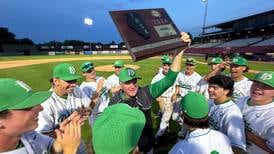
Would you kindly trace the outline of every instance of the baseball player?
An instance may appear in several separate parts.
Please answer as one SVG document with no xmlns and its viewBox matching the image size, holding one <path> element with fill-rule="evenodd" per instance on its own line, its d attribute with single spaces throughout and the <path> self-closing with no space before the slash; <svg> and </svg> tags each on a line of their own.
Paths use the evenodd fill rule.
<svg viewBox="0 0 274 154">
<path fill-rule="evenodd" d="M 96 154 L 124 154 L 135 153 L 131 151 L 133 151 L 137 145 L 138 141 L 140 137 L 145 124 L 145 115 L 139 109 L 130 107 L 129 105 L 122 103 L 118 103 L 120 104 L 113 105 L 105 109 L 95 122 L 92 131 L 93 144 L 94 148 Z"/>
<path fill-rule="evenodd" d="M 81 68 L 82 74 L 85 78 L 85 81 L 82 82 L 80 86 L 81 90 L 95 103 L 93 109 L 93 110 L 90 116 L 89 121 L 91 125 L 92 126 L 97 116 L 108 106 L 109 100 L 109 92 L 110 86 L 109 88 L 107 82 L 104 77 L 101 77 L 96 75 L 96 71 L 94 68 L 94 64 L 91 62 L 86 62 L 81 65 Z"/>
<path fill-rule="evenodd" d="M 164 133 L 166 129 L 169 125 L 169 121 L 173 111 L 174 102 L 171 101 L 171 97 L 175 91 L 175 85 L 173 85 L 165 91 L 160 97 L 160 98 L 158 96 L 157 100 L 162 98 L 163 102 L 163 106 L 161 110 L 162 112 L 162 116 L 160 126 L 158 131 L 157 132 L 156 136 L 156 140 L 161 138 Z M 168 58 L 166 58 L 162 60 L 162 65 L 163 71 L 159 73 L 152 79 L 151 84 L 152 84 L 164 78 L 165 76 L 168 72 L 172 63 L 172 61 Z M 178 119 L 174 117 L 174 121 Z"/>
<path fill-rule="evenodd" d="M 148 85 L 144 87 L 139 87 L 137 83 L 139 78 L 134 70 L 130 68 L 124 68 L 119 74 L 119 79 L 121 87 L 121 90 L 116 93 L 111 99 L 109 105 L 120 103 L 125 103 L 133 107 L 137 107 L 145 114 L 146 122 L 145 126 L 139 141 L 138 146 L 140 152 L 149 153 L 153 153 L 153 148 L 154 138 L 152 126 L 151 111 L 151 103 L 171 86 L 173 85 L 180 70 L 181 66 L 181 60 L 184 50 L 183 50 L 175 57 L 170 70 L 163 79 L 153 84 Z M 182 41 L 190 43 L 189 35 L 185 33 L 181 33 L 182 35 L 181 37 Z"/>
<path fill-rule="evenodd" d="M 82 106 L 89 107 L 91 101 L 82 91 L 76 84 L 77 80 L 82 77 L 78 75 L 77 76 L 75 67 L 71 64 L 67 63 L 62 63 L 55 66 L 53 70 L 52 87 L 52 95 L 45 101 L 41 105 L 43 106 L 44 110 L 39 113 L 38 127 L 35 130 L 41 133 L 54 137 L 55 135 L 54 130 L 58 128 L 60 123 L 65 119 L 71 115 L 75 110 L 82 109 Z M 86 153 L 86 149 L 83 143 L 79 147 L 78 153 Z M 87 111 L 83 117 L 83 121 L 84 120 L 88 119 L 89 111 Z"/>
<path fill-rule="evenodd" d="M 197 90 L 196 89 L 196 87 L 198 83 L 202 78 L 196 71 L 195 73 L 196 63 L 194 58 L 187 58 L 185 64 L 185 71 L 179 73 L 177 78 L 176 81 L 176 88 L 175 92 L 172 97 L 172 100 L 178 101 L 175 104 L 174 109 L 176 113 L 180 113 L 180 107 L 178 102 L 180 101 L 180 97 L 181 97 L 185 96 L 188 92 Z M 183 124 L 182 127 L 180 131 L 178 133 L 179 138 L 184 138 L 186 131 L 186 130 Z M 180 120 L 179 118 L 178 120 Z"/>
<path fill-rule="evenodd" d="M 183 112 L 183 116 L 184 122 L 188 129 L 188 133 L 185 139 L 179 142 L 170 150 L 169 154 L 182 154 L 186 153 L 186 154 L 190 153 L 201 154 L 232 154 L 233 152 L 231 148 L 230 142 L 228 138 L 222 133 L 218 131 L 212 130 L 209 126 L 208 114 L 209 112 L 209 107 L 205 97 L 198 93 L 190 92 L 182 98 L 180 104 Z"/>
<path fill-rule="evenodd" d="M 159 105 L 159 110 L 156 116 L 157 117 L 162 117 L 162 115 L 164 108 L 164 98 L 160 96 L 161 97 L 159 97 L 156 99 Z M 157 73 L 155 76 L 158 74 L 162 74 L 163 70 L 163 64 L 160 65 L 162 66 L 159 66 Z M 162 63 L 165 59 L 168 59 L 172 61 L 170 57 L 167 55 L 162 55 L 161 58 Z"/>
<path fill-rule="evenodd" d="M 274 71 L 264 71 L 257 74 L 253 80 L 253 83 L 251 87 L 251 96 L 244 97 L 238 100 L 237 104 L 242 112 L 244 118 L 246 134 L 247 142 L 247 152 L 251 154 L 259 154 L 274 153 L 274 98 Z"/>
<path fill-rule="evenodd" d="M 124 61 L 120 60 L 116 60 L 118 61 L 115 61 L 113 67 L 115 68 L 114 73 L 115 74 L 110 75 L 112 76 L 107 77 L 107 81 L 111 88 L 111 90 L 110 88 L 111 93 L 115 93 L 120 90 L 121 86 L 120 88 L 119 81 L 119 73 L 124 66 Z"/>
<path fill-rule="evenodd" d="M 222 73 L 225 69 L 226 62 L 224 62 L 222 58 L 218 57 L 213 57 L 208 65 L 210 66 L 211 72 L 210 71 L 207 75 L 203 76 L 203 77 L 197 84 L 196 89 L 195 91 L 203 95 L 208 99 L 209 99 L 208 88 L 208 82 L 207 82 L 209 78 L 218 74 L 222 74 Z"/>
<path fill-rule="evenodd" d="M 0 81 L 0 138 L 0 153 L 11 154 L 29 154 L 58 153 L 62 152 L 66 154 L 71 154 L 75 153 L 80 143 L 81 137 L 81 126 L 78 120 L 80 116 L 75 113 L 67 119 L 61 124 L 59 129 L 56 129 L 57 137 L 55 141 L 53 138 L 40 134 L 33 130 L 38 126 L 38 113 L 44 109 L 40 104 L 51 96 L 51 92 L 34 92 L 28 85 L 21 81 L 15 79 L 7 78 L 1 78 Z"/>
<path fill-rule="evenodd" d="M 209 119 L 211 127 L 225 134 L 229 139 L 231 143 L 232 147 L 234 153 L 242 153 L 246 151 L 246 141 L 245 134 L 244 123 L 241 111 L 238 107 L 231 99 L 232 94 L 233 90 L 234 82 L 230 77 L 222 75 L 218 75 L 211 77 L 208 81 L 209 86 L 208 87 L 209 99 L 208 103 L 210 104 L 210 108 Z"/>
<path fill-rule="evenodd" d="M 187 58 L 186 60 L 185 67 L 185 71 L 179 73 L 176 83 L 178 88 L 177 89 L 175 95 L 176 97 L 179 93 L 182 97 L 185 95 L 190 91 L 195 91 L 197 83 L 202 79 L 201 75 L 199 75 L 196 71 L 195 73 L 196 63 L 194 58 Z"/>
<path fill-rule="evenodd" d="M 234 57 L 230 65 L 230 69 L 231 77 L 234 81 L 234 87 L 233 96 L 232 100 L 235 102 L 240 98 L 246 96 L 250 96 L 250 90 L 252 83 L 252 81 L 251 81 L 243 75 L 243 73 L 248 71 L 248 64 L 246 59 L 242 57 Z"/>
</svg>

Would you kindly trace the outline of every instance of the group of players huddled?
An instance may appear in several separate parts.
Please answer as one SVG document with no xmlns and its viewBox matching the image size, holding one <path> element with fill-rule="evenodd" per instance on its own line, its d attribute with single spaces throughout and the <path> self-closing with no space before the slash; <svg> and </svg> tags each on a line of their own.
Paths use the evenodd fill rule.
<svg viewBox="0 0 274 154">
<path fill-rule="evenodd" d="M 106 78 L 96 75 L 95 65 L 91 62 L 85 62 L 81 66 L 82 75 L 78 75 L 74 66 L 69 63 L 62 63 L 54 66 L 51 80 L 51 90 L 44 92 L 37 92 L 22 81 L 11 78 L 0 78 L 0 153 L 17 154 L 29 153 L 33 154 L 48 153 L 63 153 L 68 154 L 77 153 L 116 154 L 139 153 L 154 153 L 153 146 L 164 140 L 165 132 L 169 125 L 170 118 L 178 122 L 181 128 L 178 134 L 179 140 L 170 151 L 171 154 L 200 153 L 224 154 L 229 153 L 274 153 L 274 71 L 263 71 L 256 74 L 254 78 L 249 79 L 243 75 L 249 70 L 247 60 L 237 55 L 230 60 L 217 57 L 212 58 L 209 64 L 211 70 L 204 77 L 195 71 L 198 62 L 193 58 L 186 58 L 185 63 L 185 70 L 181 71 L 183 51 L 178 49 L 174 57 L 162 56 L 162 65 L 150 84 L 142 87 L 138 85 L 139 77 L 134 69 L 125 67 L 123 60 L 114 61 L 114 74 Z M 156 99 L 159 104 L 159 113 L 161 120 L 159 128 L 156 134 L 153 133 L 152 104 Z M 89 123 L 92 141 L 86 146 L 82 140 L 82 132 L 81 127 L 87 119 Z M 189 34 L 181 33 L 181 40 L 190 44 Z M 84 81 L 78 86 L 76 81 L 84 76 Z M 224 73 L 225 69 L 229 70 L 229 74 Z"/>
</svg>

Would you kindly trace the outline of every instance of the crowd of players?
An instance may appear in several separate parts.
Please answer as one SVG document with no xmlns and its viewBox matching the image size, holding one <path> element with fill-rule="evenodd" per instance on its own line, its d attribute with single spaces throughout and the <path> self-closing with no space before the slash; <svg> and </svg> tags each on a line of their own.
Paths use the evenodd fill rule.
<svg viewBox="0 0 274 154">
<path fill-rule="evenodd" d="M 212 58 L 209 64 L 211 70 L 204 77 L 195 72 L 197 61 L 193 58 L 187 58 L 185 62 L 185 68 L 182 72 L 181 65 L 184 49 L 172 58 L 165 55 L 161 59 L 162 65 L 150 84 L 142 87 L 137 85 L 140 78 L 132 68 L 126 68 L 122 60 L 115 61 L 113 65 L 115 72 L 107 78 L 96 75 L 95 67 L 92 62 L 86 62 L 81 65 L 82 76 L 78 75 L 74 66 L 68 63 L 57 64 L 53 69 L 53 74 L 50 80 L 52 87 L 48 92 L 35 92 L 24 82 L 10 78 L 0 78 L 0 153 L 96 153 L 100 154 L 149 153 L 153 153 L 153 145 L 160 141 L 169 125 L 170 118 L 178 122 L 182 129 L 178 133 L 180 140 L 168 153 L 259 153 L 274 153 L 274 71 L 261 71 L 252 79 L 245 78 L 244 73 L 248 71 L 248 61 L 242 57 L 236 56 L 229 60 L 218 57 Z M 161 118 L 159 129 L 155 135 L 152 128 L 151 107 L 155 99 L 159 102 Z M 87 119 L 89 121 L 92 137 L 92 145 L 85 145 L 81 138 L 81 127 Z M 186 33 L 182 33 L 181 41 L 190 42 L 190 38 Z M 78 86 L 76 80 L 84 76 L 84 81 Z M 224 73 L 225 68 L 229 70 L 229 74 Z"/>
</svg>

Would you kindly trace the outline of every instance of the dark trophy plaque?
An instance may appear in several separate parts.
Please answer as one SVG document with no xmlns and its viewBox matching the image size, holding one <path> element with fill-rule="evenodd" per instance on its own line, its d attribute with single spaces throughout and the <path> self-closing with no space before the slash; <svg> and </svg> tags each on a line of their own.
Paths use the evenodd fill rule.
<svg viewBox="0 0 274 154">
<path fill-rule="evenodd" d="M 175 49 L 187 47 L 187 44 L 181 41 L 180 36 L 180 32 L 166 12 L 163 8 L 158 8 L 154 9 L 131 10 L 115 11 L 111 11 L 110 14 L 118 30 L 122 37 L 124 42 L 130 53 L 133 60 L 136 61 L 140 60 L 165 53 L 171 51 Z"/>
</svg>

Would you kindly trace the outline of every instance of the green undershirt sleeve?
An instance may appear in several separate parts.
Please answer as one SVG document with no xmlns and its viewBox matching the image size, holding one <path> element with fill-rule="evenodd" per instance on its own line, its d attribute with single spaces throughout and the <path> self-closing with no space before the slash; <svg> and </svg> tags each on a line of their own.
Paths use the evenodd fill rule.
<svg viewBox="0 0 274 154">
<path fill-rule="evenodd" d="M 173 85 L 176 79 L 179 72 L 175 72 L 171 70 L 169 70 L 169 71 L 164 78 L 154 83 L 149 85 L 149 90 L 150 94 L 154 99 L 158 97 L 163 93 L 170 87 Z"/>
</svg>

